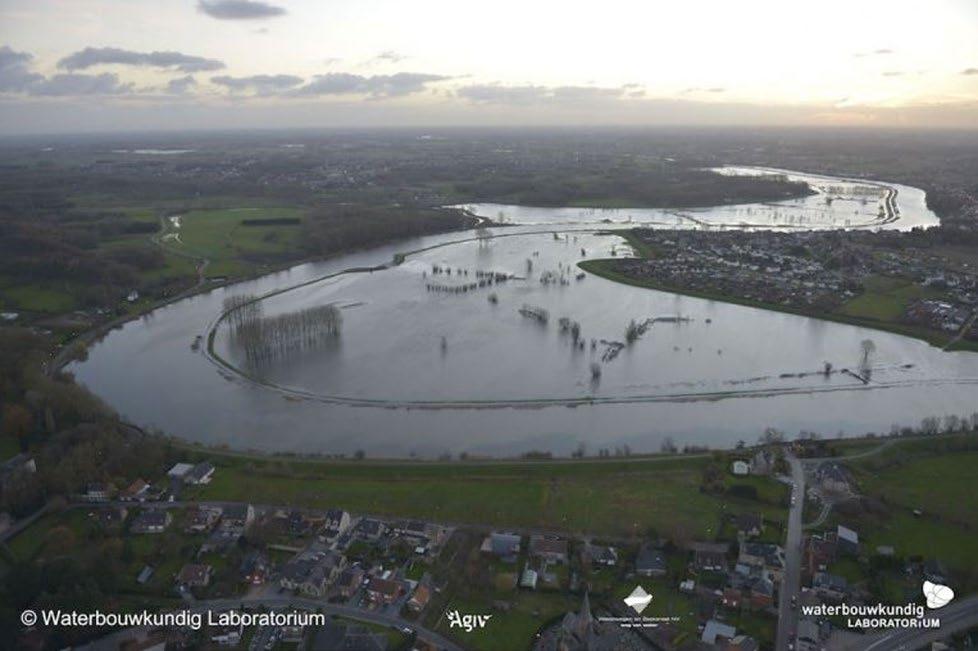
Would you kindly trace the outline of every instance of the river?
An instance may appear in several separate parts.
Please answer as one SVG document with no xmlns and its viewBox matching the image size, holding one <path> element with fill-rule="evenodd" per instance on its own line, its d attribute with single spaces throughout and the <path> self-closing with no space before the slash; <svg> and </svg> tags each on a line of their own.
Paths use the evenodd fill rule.
<svg viewBox="0 0 978 651">
<path fill-rule="evenodd" d="M 668 228 L 908 228 L 938 224 L 918 188 L 791 173 L 817 190 L 812 196 L 788 201 L 690 210 L 539 208 L 474 203 L 466 208 L 511 226 L 425 237 L 293 268 L 182 300 L 122 326 L 92 346 L 86 360 L 69 366 L 77 378 L 130 420 L 190 440 L 242 449 L 333 454 L 362 450 L 370 457 L 438 456 L 443 453 L 506 456 L 537 449 L 565 455 L 583 443 L 590 452 L 627 447 L 636 452 L 656 451 L 667 436 L 677 443 L 723 447 L 754 440 L 770 425 L 794 434 L 803 429 L 829 436 L 889 431 L 892 424 L 917 424 L 925 415 L 970 414 L 978 400 L 978 353 L 944 352 L 918 340 L 863 328 L 627 286 L 578 272 L 578 260 L 630 254 L 622 238 L 606 231 L 639 223 Z M 256 365 L 249 363 L 228 322 L 218 319 L 228 295 L 268 295 L 260 304 L 265 317 L 330 303 L 340 309 L 343 321 L 340 337 Z M 849 375 L 820 373 L 826 361 L 838 369 L 858 366 L 866 339 L 873 341 L 872 380 L 868 385 Z M 654 320 L 642 337 L 613 355 L 629 321 Z M 345 270 L 389 263 L 396 253 L 413 251 L 403 263 L 375 272 L 341 273 Z M 559 326 L 561 316 L 580 325 L 581 344 Z M 520 312 L 524 305 L 550 314 L 546 325 Z M 507 276 L 508 281 L 479 284 L 486 272 Z M 213 329 L 213 346 L 191 347 L 198 335 L 206 341 Z M 737 168 L 722 173 L 770 173 L 766 170 Z"/>
</svg>

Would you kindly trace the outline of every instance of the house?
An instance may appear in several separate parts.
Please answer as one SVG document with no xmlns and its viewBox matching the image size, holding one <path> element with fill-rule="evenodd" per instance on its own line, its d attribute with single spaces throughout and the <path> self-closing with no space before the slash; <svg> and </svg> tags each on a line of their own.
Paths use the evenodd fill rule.
<svg viewBox="0 0 978 651">
<path fill-rule="evenodd" d="M 219 520 L 222 514 L 222 507 L 214 506 L 201 506 L 189 512 L 188 522 L 185 530 L 191 533 L 205 533 L 211 531 Z"/>
<path fill-rule="evenodd" d="M 212 631 L 210 638 L 211 641 L 220 646 L 236 647 L 241 641 L 244 630 L 243 624 L 239 624 L 237 627 L 231 626 L 215 627 Z"/>
<path fill-rule="evenodd" d="M 636 558 L 636 573 L 641 576 L 656 577 L 664 576 L 668 570 L 668 566 L 663 552 L 647 543 L 642 545 Z"/>
<path fill-rule="evenodd" d="M 316 563 L 314 559 L 297 557 L 287 562 L 282 569 L 279 581 L 282 588 L 295 591 L 299 589 L 301 585 L 309 575 Z"/>
<path fill-rule="evenodd" d="M 726 571 L 728 564 L 727 555 L 729 551 L 729 545 L 725 543 L 694 542 L 691 546 L 693 553 L 693 565 L 695 570 L 700 571 L 704 570 L 711 571 Z"/>
<path fill-rule="evenodd" d="M 785 564 L 785 554 L 783 548 L 778 545 L 770 543 L 743 542 L 740 547 L 740 553 L 738 557 L 738 563 L 761 568 L 770 574 L 774 581 L 780 582 L 782 577 Z"/>
<path fill-rule="evenodd" d="M 755 610 L 763 610 L 772 607 L 774 603 L 775 589 L 774 583 L 768 575 L 763 575 L 750 583 L 750 599 L 749 606 Z"/>
<path fill-rule="evenodd" d="M 186 587 L 205 587 L 209 585 L 212 573 L 212 566 L 205 564 L 185 564 L 181 569 L 177 577 L 177 584 Z"/>
<path fill-rule="evenodd" d="M 255 514 L 254 507 L 250 504 L 234 504 L 224 507 L 220 524 L 221 528 L 236 531 L 242 534 L 250 527 L 254 520 Z"/>
<path fill-rule="evenodd" d="M 532 556 L 547 562 L 566 564 L 568 561 L 568 545 L 566 540 L 551 536 L 547 536 L 536 535 L 530 537 L 529 551 Z"/>
<path fill-rule="evenodd" d="M 138 478 L 119 494 L 119 499 L 125 501 L 144 501 L 148 492 L 149 492 L 150 486 L 147 482 L 140 478 Z"/>
<path fill-rule="evenodd" d="M 701 641 L 707 644 L 716 645 L 731 641 L 736 637 L 736 629 L 733 627 L 713 619 L 706 623 L 701 637 Z"/>
<path fill-rule="evenodd" d="M 362 585 L 365 576 L 365 572 L 360 566 L 352 566 L 343 570 L 338 577 L 335 585 L 338 591 L 341 596 L 348 599 L 355 595 Z"/>
<path fill-rule="evenodd" d="M 828 532 L 821 535 L 813 535 L 808 539 L 808 543 L 805 548 L 803 559 L 804 569 L 809 575 L 813 575 L 817 572 L 825 570 L 829 564 L 833 562 L 836 557 L 837 545 L 837 539 L 835 533 Z"/>
<path fill-rule="evenodd" d="M 36 473 L 36 461 L 32 456 L 26 453 L 21 453 L 15 455 L 0 463 L 0 478 L 4 478 L 19 472 L 32 473 Z"/>
<path fill-rule="evenodd" d="M 743 601 L 743 593 L 738 588 L 728 587 L 723 590 L 722 597 L 722 602 L 723 606 L 729 609 L 740 609 Z"/>
<path fill-rule="evenodd" d="M 521 576 L 519 584 L 520 588 L 532 589 L 536 589 L 539 578 L 539 575 L 537 571 L 533 569 L 527 564 Z"/>
<path fill-rule="evenodd" d="M 307 518 L 299 511 L 294 510 L 289 513 L 287 520 L 287 526 L 289 534 L 294 537 L 299 537 L 303 536 L 310 531 L 311 525 Z"/>
<path fill-rule="evenodd" d="M 812 588 L 818 595 L 824 599 L 836 602 L 842 601 L 848 592 L 848 586 L 845 578 L 825 572 L 817 572 L 813 578 L 812 583 Z"/>
<path fill-rule="evenodd" d="M 209 462 L 205 461 L 195 465 L 181 477 L 188 484 L 197 485 L 209 483 L 216 468 Z"/>
<path fill-rule="evenodd" d="M 193 464 L 185 463 L 177 463 L 167 471 L 167 476 L 174 479 L 182 479 L 194 468 Z"/>
<path fill-rule="evenodd" d="M 387 525 L 383 522 L 375 519 L 365 518 L 360 520 L 356 527 L 356 534 L 362 539 L 368 542 L 376 542 L 383 538 L 387 531 Z"/>
<path fill-rule="evenodd" d="M 239 572 L 244 582 L 254 585 L 261 585 L 267 580 L 271 572 L 271 565 L 267 557 L 260 550 L 252 550 L 243 558 L 239 568 Z"/>
<path fill-rule="evenodd" d="M 860 548 L 858 533 L 853 530 L 838 524 L 836 535 L 837 539 L 837 548 L 839 553 L 851 555 L 858 555 Z"/>
<path fill-rule="evenodd" d="M 770 475 L 773 469 L 774 461 L 772 453 L 769 450 L 765 449 L 757 452 L 751 460 L 750 465 L 750 474 L 757 475 Z"/>
<path fill-rule="evenodd" d="M 108 501 L 115 495 L 115 487 L 111 484 L 99 482 L 88 483 L 85 492 L 79 497 L 83 501 L 93 503 L 103 503 Z"/>
<path fill-rule="evenodd" d="M 732 464 L 731 469 L 732 473 L 737 476 L 744 476 L 749 475 L 750 471 L 750 467 L 746 461 L 740 460 L 735 460 Z"/>
<path fill-rule="evenodd" d="M 130 527 L 131 533 L 138 534 L 154 534 L 163 532 L 169 526 L 172 521 L 172 516 L 168 511 L 160 510 L 147 510 L 138 514 L 134 519 Z"/>
<path fill-rule="evenodd" d="M 118 507 L 106 506 L 95 511 L 93 515 L 100 526 L 105 527 L 118 527 L 122 525 L 128 515 L 128 510 L 124 507 Z"/>
<path fill-rule="evenodd" d="M 413 542 L 415 544 L 427 543 L 429 538 L 427 525 L 425 522 L 417 520 L 400 521 L 394 529 L 394 533 L 399 536 Z"/>
<path fill-rule="evenodd" d="M 759 536 L 764 532 L 764 523 L 761 515 L 754 513 L 742 513 L 737 515 L 735 520 L 738 537 L 741 539 L 752 538 Z"/>
<path fill-rule="evenodd" d="M 408 608 L 415 612 L 420 612 L 426 607 L 431 597 L 431 589 L 426 583 L 419 583 L 407 603 Z"/>
<path fill-rule="evenodd" d="M 520 553 L 521 538 L 519 535 L 493 532 L 484 540 L 480 548 L 481 553 L 492 555 L 506 562 L 511 563 L 516 562 Z"/>
<path fill-rule="evenodd" d="M 325 565 L 319 562 L 314 562 L 306 576 L 298 585 L 298 591 L 304 595 L 310 597 L 321 597 L 325 596 L 328 585 L 330 581 L 329 570 Z"/>
<path fill-rule="evenodd" d="M 608 567 L 612 567 L 618 564 L 618 555 L 617 551 L 614 547 L 608 546 L 587 544 L 582 551 L 582 560 L 586 563 Z"/>
<path fill-rule="evenodd" d="M 401 582 L 379 577 L 374 577 L 370 579 L 367 588 L 367 595 L 369 600 L 376 604 L 389 605 L 398 599 L 403 592 L 403 586 Z"/>
<path fill-rule="evenodd" d="M 827 462 L 820 465 L 815 472 L 815 477 L 822 489 L 828 493 L 846 494 L 850 493 L 850 476 L 848 472 L 841 464 L 834 462 Z"/>
<path fill-rule="evenodd" d="M 347 530 L 350 526 L 351 518 L 349 513 L 344 510 L 338 509 L 332 509 L 326 512 L 323 528 L 323 534 L 327 540 L 335 538 Z"/>
</svg>

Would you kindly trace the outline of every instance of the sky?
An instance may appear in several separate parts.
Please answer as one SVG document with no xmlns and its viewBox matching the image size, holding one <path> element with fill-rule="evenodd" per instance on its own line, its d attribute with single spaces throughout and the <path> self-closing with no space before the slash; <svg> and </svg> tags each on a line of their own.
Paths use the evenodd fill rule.
<svg viewBox="0 0 978 651">
<path fill-rule="evenodd" d="M 859 126 L 978 129 L 978 0 L 655 0 L 586 2 L 531 0 L 0 0 L 0 134 L 102 131 L 376 126 L 563 125 Z"/>
</svg>

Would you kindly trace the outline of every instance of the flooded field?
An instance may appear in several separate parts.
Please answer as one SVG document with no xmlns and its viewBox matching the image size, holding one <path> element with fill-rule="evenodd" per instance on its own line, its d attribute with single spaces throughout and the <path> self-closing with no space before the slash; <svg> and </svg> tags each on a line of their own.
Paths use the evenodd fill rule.
<svg viewBox="0 0 978 651">
<path fill-rule="evenodd" d="M 292 269 L 181 301 L 124 326 L 93 346 L 87 360 L 69 369 L 131 421 L 188 439 L 249 449 L 348 454 L 361 448 L 370 456 L 436 455 L 446 453 L 510 455 L 538 449 L 566 455 L 583 441 L 591 451 L 628 445 L 633 451 L 656 451 L 667 435 L 679 443 L 724 447 L 756 438 L 766 425 L 794 433 L 803 428 L 827 435 L 888 431 L 892 424 L 917 424 L 923 416 L 971 413 L 978 395 L 978 354 L 946 353 L 923 342 L 879 331 L 621 285 L 579 271 L 579 260 L 630 254 L 622 239 L 607 231 L 636 223 L 689 228 L 905 228 L 937 224 L 920 190 L 887 184 L 804 176 L 817 192 L 800 200 L 680 211 L 621 209 L 531 208 L 482 204 L 467 206 L 472 212 L 515 225 L 417 239 Z M 254 356 L 227 309 L 232 304 L 248 303 L 265 323 L 288 323 L 290 315 L 328 305 L 339 309 L 339 333 L 277 348 L 274 355 Z M 412 252 L 399 265 L 389 264 L 396 253 Z M 385 264 L 389 267 L 371 272 L 343 272 Z"/>
</svg>

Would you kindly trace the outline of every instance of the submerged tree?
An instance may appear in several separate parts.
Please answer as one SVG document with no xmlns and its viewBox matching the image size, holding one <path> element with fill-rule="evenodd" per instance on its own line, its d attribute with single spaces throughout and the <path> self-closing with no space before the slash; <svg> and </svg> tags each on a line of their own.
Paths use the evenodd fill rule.
<svg viewBox="0 0 978 651">
<path fill-rule="evenodd" d="M 326 341 L 339 335 L 342 321 L 341 313 L 335 305 L 329 304 L 269 317 L 262 317 L 260 311 L 246 311 L 240 316 L 237 309 L 228 315 L 232 328 L 232 340 L 244 350 L 248 363 L 252 365 L 262 365 L 284 356 L 317 347 Z"/>
</svg>

